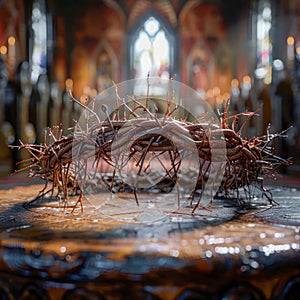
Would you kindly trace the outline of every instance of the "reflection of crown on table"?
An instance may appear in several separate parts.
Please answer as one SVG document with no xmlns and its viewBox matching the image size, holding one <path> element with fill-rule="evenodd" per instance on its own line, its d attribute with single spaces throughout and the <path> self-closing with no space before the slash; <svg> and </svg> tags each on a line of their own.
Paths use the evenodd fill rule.
<svg viewBox="0 0 300 300">
<path fill-rule="evenodd" d="M 180 177 L 184 183 L 194 179 L 194 186 L 190 196 L 193 213 L 200 203 L 206 185 L 214 164 L 223 169 L 218 193 L 241 199 L 241 189 L 246 199 L 252 199 L 254 186 L 260 193 L 261 197 L 266 197 L 270 204 L 274 204 L 271 193 L 263 186 L 263 178 L 275 176 L 277 167 L 291 162 L 274 155 L 271 144 L 274 138 L 280 138 L 285 137 L 285 131 L 277 134 L 271 134 L 268 130 L 266 135 L 248 139 L 241 136 L 242 131 L 246 124 L 257 112 L 246 112 L 228 116 L 229 99 L 226 103 L 223 113 L 219 116 L 220 125 L 213 124 L 205 114 L 198 120 L 178 119 L 181 107 L 168 100 L 163 114 L 159 115 L 157 108 L 154 104 L 154 112 L 149 110 L 149 100 L 148 95 L 145 102 L 130 98 L 130 105 L 117 96 L 121 104 L 111 114 L 104 104 L 100 107 L 106 115 L 106 120 L 100 121 L 97 115 L 92 109 L 78 101 L 70 94 L 72 100 L 83 108 L 87 119 L 86 128 L 82 128 L 77 124 L 73 133 L 64 137 L 61 128 L 56 126 L 49 130 L 50 143 L 41 145 L 22 144 L 18 147 L 26 149 L 32 156 L 22 170 L 30 170 L 30 176 L 42 178 L 46 181 L 45 187 L 34 201 L 50 193 L 63 198 L 67 208 L 69 196 L 79 193 L 79 197 L 73 209 L 80 203 L 82 209 L 82 198 L 85 189 L 90 189 L 101 184 L 113 192 L 130 192 L 134 194 L 135 200 L 138 205 L 138 192 L 151 191 L 169 192 L 175 187 Z M 197 167 L 187 171 L 182 170 L 182 154 L 188 158 L 190 150 L 196 152 L 198 163 Z M 108 175 L 99 171 L 102 164 L 112 167 L 112 172 Z M 131 167 L 130 176 L 118 176 L 129 163 Z M 237 131 L 237 119 L 242 116 L 246 118 Z M 198 197 L 198 201 L 193 204 L 194 197 Z M 88 166 L 92 159 L 92 167 Z M 161 169 L 155 174 L 156 168 Z M 151 167 L 155 160 L 155 167 Z"/>
</svg>

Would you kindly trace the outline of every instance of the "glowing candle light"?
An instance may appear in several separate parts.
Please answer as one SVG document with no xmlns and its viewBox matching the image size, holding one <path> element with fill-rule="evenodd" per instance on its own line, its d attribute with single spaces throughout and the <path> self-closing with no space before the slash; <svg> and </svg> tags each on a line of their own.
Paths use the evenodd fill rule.
<svg viewBox="0 0 300 300">
<path fill-rule="evenodd" d="M 1 46 L 0 47 L 0 54 L 4 56 L 6 56 L 7 52 L 7 47 L 3 45 Z"/>
<path fill-rule="evenodd" d="M 296 49 L 296 53 L 298 60 L 300 57 L 300 46 L 297 46 Z"/>
<path fill-rule="evenodd" d="M 238 96 L 240 95 L 239 84 L 239 83 L 238 79 L 234 78 L 231 81 L 231 95 L 233 96 L 230 98 L 234 101 L 236 101 Z"/>
<path fill-rule="evenodd" d="M 66 79 L 65 83 L 67 91 L 68 90 L 72 90 L 73 88 L 73 80 L 71 78 L 67 78 L 69 79 Z"/>
<path fill-rule="evenodd" d="M 238 88 L 239 83 L 238 79 L 235 78 L 231 80 L 231 86 L 234 88 Z"/>
<path fill-rule="evenodd" d="M 10 58 L 14 58 L 15 56 L 15 43 L 16 41 L 14 36 L 9 36 L 8 39 L 8 55 Z"/>
<path fill-rule="evenodd" d="M 288 60 L 293 60 L 294 58 L 294 45 L 295 41 L 293 36 L 289 36 L 287 39 L 287 56 Z"/>
<path fill-rule="evenodd" d="M 244 77 L 243 75 L 241 86 L 241 90 L 242 94 L 241 92 L 243 98 L 247 98 L 249 95 L 249 94 L 251 87 L 251 77 L 249 75 L 245 75 Z"/>
</svg>

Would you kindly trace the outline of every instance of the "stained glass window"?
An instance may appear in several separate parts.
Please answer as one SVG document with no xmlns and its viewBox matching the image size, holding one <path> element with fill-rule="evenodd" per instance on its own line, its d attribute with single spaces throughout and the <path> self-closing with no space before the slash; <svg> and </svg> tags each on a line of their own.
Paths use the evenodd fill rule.
<svg viewBox="0 0 300 300">
<path fill-rule="evenodd" d="M 271 83 L 271 79 L 272 75 L 271 71 L 272 57 L 272 45 L 270 37 L 271 24 L 272 20 L 272 13 L 269 1 L 259 1 L 259 11 L 257 19 L 257 65 L 256 76 L 264 78 L 264 82 L 267 84 Z"/>
<path fill-rule="evenodd" d="M 169 78 L 170 50 L 170 42 L 168 38 L 167 34 L 165 30 L 159 21 L 153 17 L 149 17 L 140 28 L 136 34 L 136 38 L 133 45 L 133 63 L 134 77 L 136 78 L 147 77 L 148 73 L 150 73 L 150 76 L 158 76 L 164 78 Z"/>
<path fill-rule="evenodd" d="M 32 23 L 33 39 L 32 60 L 32 64 L 31 79 L 33 83 L 36 83 L 40 74 L 46 73 L 47 49 L 47 28 L 46 9 L 44 0 L 36 0 L 33 2 L 32 13 Z"/>
</svg>

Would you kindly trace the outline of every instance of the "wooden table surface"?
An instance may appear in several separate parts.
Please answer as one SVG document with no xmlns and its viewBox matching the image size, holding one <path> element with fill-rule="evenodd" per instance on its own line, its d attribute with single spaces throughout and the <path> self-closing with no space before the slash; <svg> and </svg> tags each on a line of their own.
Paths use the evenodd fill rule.
<svg viewBox="0 0 300 300">
<path fill-rule="evenodd" d="M 297 299 L 291 297 L 300 290 L 300 192 L 297 188 L 300 181 L 296 178 L 283 178 L 275 184 L 269 186 L 278 205 L 271 207 L 261 202 L 242 206 L 234 199 L 216 199 L 209 210 L 200 209 L 192 216 L 189 208 L 176 213 L 159 214 L 152 210 L 148 211 L 149 219 L 138 210 L 134 213 L 120 211 L 129 203 L 135 203 L 131 194 L 117 199 L 116 204 L 110 202 L 111 207 L 96 208 L 85 200 L 83 214 L 79 208 L 74 211 L 60 207 L 59 202 L 48 199 L 29 207 L 25 205 L 36 196 L 43 186 L 40 182 L 19 175 L 13 179 L 9 178 L 0 178 L 0 292 L 9 299 L 21 299 L 29 296 L 33 299 L 81 299 L 85 297 L 89 299 Z M 103 193 L 100 197 L 105 199 L 111 195 Z M 144 199 L 153 198 L 153 195 L 143 195 Z"/>
</svg>

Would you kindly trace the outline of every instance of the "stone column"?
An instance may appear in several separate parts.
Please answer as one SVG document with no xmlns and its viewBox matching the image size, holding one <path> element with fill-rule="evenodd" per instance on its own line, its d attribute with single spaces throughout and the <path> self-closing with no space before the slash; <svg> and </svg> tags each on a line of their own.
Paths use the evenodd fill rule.
<svg viewBox="0 0 300 300">
<path fill-rule="evenodd" d="M 61 112 L 62 96 L 62 92 L 57 82 L 53 82 L 51 85 L 50 89 L 50 93 L 52 101 L 52 106 L 50 112 L 50 126 L 57 125 L 59 125 L 61 122 Z"/>
<path fill-rule="evenodd" d="M 0 55 L 0 175 L 5 175 L 9 173 L 11 168 L 11 164 L 12 164 L 9 150 L 8 145 L 10 142 L 7 129 L 9 129 L 8 122 L 5 122 L 4 114 L 5 112 L 5 89 L 7 85 L 8 79 L 8 74 L 4 60 L 2 59 L 2 55 Z"/>
<path fill-rule="evenodd" d="M 36 135 L 34 127 L 29 121 L 29 104 L 30 96 L 32 92 L 32 86 L 30 74 L 30 67 L 28 62 L 24 60 L 21 64 L 18 75 L 20 80 L 20 90 L 17 96 L 17 138 L 21 140 L 24 143 L 34 143 Z M 29 156 L 28 152 L 23 149 L 19 151 L 17 156 L 18 160 L 22 160 L 28 158 Z"/>
<path fill-rule="evenodd" d="M 45 133 L 47 129 L 48 124 L 49 125 L 47 120 L 48 106 L 50 92 L 50 88 L 48 78 L 46 74 L 41 74 L 43 75 L 40 75 L 37 83 L 37 87 L 39 96 L 39 100 L 37 103 L 37 138 L 38 142 L 40 143 L 44 141 Z"/>
<path fill-rule="evenodd" d="M 69 132 L 69 130 L 68 129 L 73 126 L 74 126 L 73 117 L 73 104 L 70 99 L 70 98 L 66 91 L 63 96 L 63 104 L 62 121 L 63 131 L 66 136 Z"/>
</svg>

